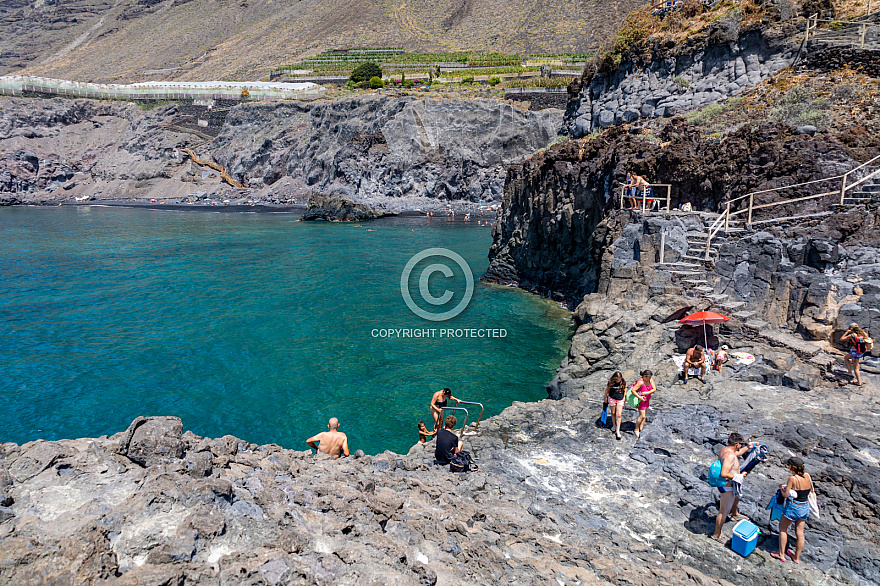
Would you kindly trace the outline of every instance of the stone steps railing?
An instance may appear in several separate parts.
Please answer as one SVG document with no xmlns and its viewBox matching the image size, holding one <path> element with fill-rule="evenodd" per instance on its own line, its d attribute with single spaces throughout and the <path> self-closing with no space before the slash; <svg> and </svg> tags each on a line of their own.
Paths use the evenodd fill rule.
<svg viewBox="0 0 880 586">
<path fill-rule="evenodd" d="M 752 225 L 754 211 L 760 209 L 767 209 L 794 203 L 829 197 L 839 198 L 838 205 L 856 205 L 863 202 L 863 198 L 850 195 L 863 192 L 856 192 L 855 188 L 860 186 L 864 189 L 868 181 L 880 179 L 880 168 L 873 169 L 856 181 L 850 183 L 850 177 L 880 159 L 879 155 L 841 175 L 780 187 L 756 191 L 725 202 L 725 209 L 710 229 L 706 245 L 706 255 L 708 259 L 712 239 L 719 231 L 723 225 L 725 234 L 729 231 L 732 218 L 741 214 L 747 214 L 746 224 Z M 787 190 L 801 189 L 807 186 L 828 182 L 832 182 L 840 181 L 840 187 L 830 191 L 789 199 L 779 199 L 769 203 L 754 205 L 755 196 L 767 193 L 774 193 Z M 748 205 L 739 210 L 732 211 L 732 204 L 748 199 Z M 782 219 L 783 215 L 777 215 L 761 220 L 764 222 Z M 796 219 L 798 216 L 783 216 L 788 219 Z"/>
<path fill-rule="evenodd" d="M 880 49 L 880 12 L 870 13 L 871 8 L 869 3 L 868 12 L 858 20 L 836 20 L 820 19 L 817 12 L 807 18 L 807 25 L 804 37 L 804 44 L 806 48 L 822 45 L 846 46 L 852 48 L 875 50 Z"/>
</svg>

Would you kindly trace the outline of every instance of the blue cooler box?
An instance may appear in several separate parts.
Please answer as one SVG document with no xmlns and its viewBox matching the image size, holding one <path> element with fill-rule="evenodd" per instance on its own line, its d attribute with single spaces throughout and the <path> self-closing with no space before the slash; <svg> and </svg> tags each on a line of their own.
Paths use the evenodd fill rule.
<svg viewBox="0 0 880 586">
<path fill-rule="evenodd" d="M 731 547 L 735 552 L 745 557 L 747 556 L 755 549 L 760 531 L 756 525 L 747 520 L 742 520 L 736 524 L 733 530 L 733 535 Z"/>
</svg>

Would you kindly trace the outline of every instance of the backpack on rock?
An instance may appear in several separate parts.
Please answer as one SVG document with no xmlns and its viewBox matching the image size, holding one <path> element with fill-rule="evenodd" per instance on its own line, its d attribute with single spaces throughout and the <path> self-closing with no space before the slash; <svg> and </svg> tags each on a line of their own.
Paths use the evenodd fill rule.
<svg viewBox="0 0 880 586">
<path fill-rule="evenodd" d="M 457 472 L 461 473 L 466 472 L 475 471 L 479 468 L 475 463 L 470 453 L 466 451 L 462 451 L 453 456 L 450 462 L 450 472 Z"/>
</svg>

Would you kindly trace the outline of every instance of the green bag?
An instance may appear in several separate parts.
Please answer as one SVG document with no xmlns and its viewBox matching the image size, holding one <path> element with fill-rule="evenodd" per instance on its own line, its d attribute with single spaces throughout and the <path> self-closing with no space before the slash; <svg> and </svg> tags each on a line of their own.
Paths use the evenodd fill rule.
<svg viewBox="0 0 880 586">
<path fill-rule="evenodd" d="M 642 400 L 634 393 L 630 390 L 626 399 L 626 400 L 630 406 L 637 409 Z"/>
</svg>

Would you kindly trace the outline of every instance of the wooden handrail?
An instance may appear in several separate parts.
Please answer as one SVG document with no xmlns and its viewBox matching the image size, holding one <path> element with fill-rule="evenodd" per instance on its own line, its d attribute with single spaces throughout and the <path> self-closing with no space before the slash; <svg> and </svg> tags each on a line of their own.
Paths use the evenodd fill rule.
<svg viewBox="0 0 880 586">
<path fill-rule="evenodd" d="M 652 189 L 660 187 L 666 188 L 666 212 L 670 211 L 671 201 L 671 184 L 661 184 L 651 183 L 644 187 L 651 187 Z M 637 201 L 639 196 L 626 196 L 626 188 L 635 186 L 623 184 L 621 187 L 620 209 L 624 209 L 625 205 L 625 199 L 630 198 Z M 641 198 L 642 202 L 642 212 L 646 212 L 647 201 L 663 201 L 655 195 L 649 198 L 646 195 L 646 189 L 642 189 L 642 194 Z M 636 188 L 643 187 L 641 186 L 636 186 Z"/>
<path fill-rule="evenodd" d="M 721 228 L 722 224 L 727 232 L 729 212 L 729 204 L 727 209 L 716 219 L 707 231 L 706 250 L 704 260 L 710 260 L 710 248 L 712 239 Z"/>
<path fill-rule="evenodd" d="M 850 170 L 840 175 L 779 187 L 756 191 L 724 202 L 728 211 L 728 218 L 747 212 L 748 216 L 747 223 L 751 223 L 753 210 L 772 207 L 780 205 L 824 197 L 836 193 L 840 194 L 840 204 L 843 205 L 846 192 L 869 179 L 874 177 L 880 173 L 880 168 L 874 171 L 854 183 L 847 185 L 847 179 L 851 174 L 871 164 L 880 159 L 880 154 Z M 757 195 L 801 187 L 814 184 L 832 181 L 841 180 L 841 188 L 836 191 L 832 191 L 799 198 L 781 200 L 766 204 L 754 205 L 754 196 Z M 729 211 L 731 204 L 749 197 L 749 203 L 747 208 L 733 212 Z"/>
</svg>

